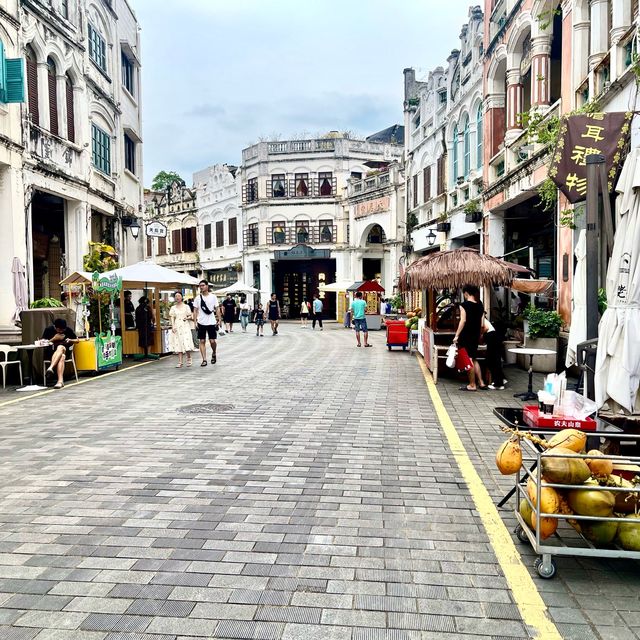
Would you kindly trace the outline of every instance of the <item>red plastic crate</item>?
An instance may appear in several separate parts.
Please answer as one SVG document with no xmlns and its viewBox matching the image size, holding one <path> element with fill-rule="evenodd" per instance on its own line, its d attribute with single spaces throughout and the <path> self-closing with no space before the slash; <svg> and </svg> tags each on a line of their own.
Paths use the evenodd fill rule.
<svg viewBox="0 0 640 640">
<path fill-rule="evenodd" d="M 555 429 L 559 430 L 567 428 L 573 428 L 584 431 L 592 431 L 596 430 L 597 424 L 595 420 L 591 418 L 580 420 L 576 418 L 545 416 L 547 415 L 540 416 L 538 406 L 534 405 L 528 405 L 523 407 L 523 419 L 526 424 L 531 427 L 536 428 Z"/>
</svg>

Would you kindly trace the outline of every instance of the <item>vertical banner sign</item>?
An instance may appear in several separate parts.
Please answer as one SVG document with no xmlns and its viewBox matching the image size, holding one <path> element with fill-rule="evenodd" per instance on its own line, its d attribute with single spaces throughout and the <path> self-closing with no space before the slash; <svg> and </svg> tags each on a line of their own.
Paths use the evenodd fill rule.
<svg viewBox="0 0 640 640">
<path fill-rule="evenodd" d="M 572 204 L 586 199 L 587 185 L 586 156 L 596 154 L 604 155 L 607 175 L 608 192 L 612 193 L 625 156 L 630 134 L 631 112 L 612 112 L 571 115 L 562 120 L 559 139 L 549 171 L 549 176 Z"/>
</svg>

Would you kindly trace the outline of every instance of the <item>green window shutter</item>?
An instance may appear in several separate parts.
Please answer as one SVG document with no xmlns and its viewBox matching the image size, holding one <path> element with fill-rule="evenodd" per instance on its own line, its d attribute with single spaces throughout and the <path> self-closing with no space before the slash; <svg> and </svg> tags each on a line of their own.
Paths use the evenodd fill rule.
<svg viewBox="0 0 640 640">
<path fill-rule="evenodd" d="M 25 84 L 24 61 L 22 58 L 16 58 L 14 59 L 6 59 L 5 64 L 6 92 L 6 103 L 20 103 L 25 102 Z"/>
<path fill-rule="evenodd" d="M 5 58 L 5 54 L 3 42 L 0 39 L 0 102 L 5 103 L 7 102 L 7 92 L 6 77 Z"/>
</svg>

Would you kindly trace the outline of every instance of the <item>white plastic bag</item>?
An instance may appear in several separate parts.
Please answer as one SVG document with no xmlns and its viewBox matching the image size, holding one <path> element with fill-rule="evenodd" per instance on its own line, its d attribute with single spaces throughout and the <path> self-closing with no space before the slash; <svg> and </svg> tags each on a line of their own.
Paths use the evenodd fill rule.
<svg viewBox="0 0 640 640">
<path fill-rule="evenodd" d="M 451 344 L 446 353 L 446 366 L 450 368 L 455 368 L 456 359 L 457 353 L 457 347 L 455 344 Z"/>
<path fill-rule="evenodd" d="M 583 421 L 585 419 L 597 410 L 597 404 L 583 395 L 577 393 L 571 390 L 567 390 L 563 394 L 561 406 L 561 411 L 564 416 L 576 418 Z"/>
</svg>

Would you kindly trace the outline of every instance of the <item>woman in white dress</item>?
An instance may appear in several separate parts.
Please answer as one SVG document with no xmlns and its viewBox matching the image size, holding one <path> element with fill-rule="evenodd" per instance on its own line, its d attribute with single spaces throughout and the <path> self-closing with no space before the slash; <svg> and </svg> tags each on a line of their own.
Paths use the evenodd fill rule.
<svg viewBox="0 0 640 640">
<path fill-rule="evenodd" d="M 178 355 L 178 361 L 177 368 L 183 367 L 183 355 L 186 354 L 186 362 L 187 366 L 192 366 L 192 360 L 191 353 L 194 349 L 194 344 L 192 334 L 192 329 L 193 315 L 188 305 L 183 302 L 183 295 L 179 292 L 174 293 L 175 304 L 171 307 L 169 315 L 171 323 L 170 344 L 170 349 Z"/>
</svg>

